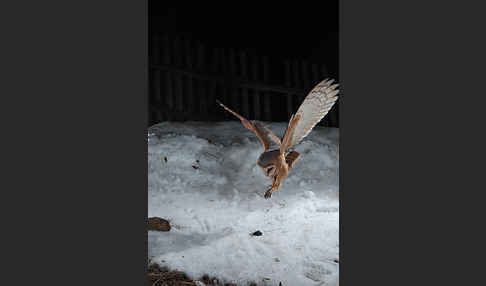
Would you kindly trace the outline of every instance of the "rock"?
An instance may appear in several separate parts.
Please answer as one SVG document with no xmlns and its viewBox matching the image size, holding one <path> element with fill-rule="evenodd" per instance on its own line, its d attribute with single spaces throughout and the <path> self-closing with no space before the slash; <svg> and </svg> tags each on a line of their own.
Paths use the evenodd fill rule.
<svg viewBox="0 0 486 286">
<path fill-rule="evenodd" d="M 261 236 L 262 234 L 262 232 L 258 230 L 253 233 L 251 234 L 254 236 Z"/>
<path fill-rule="evenodd" d="M 148 230 L 159 231 L 170 231 L 171 227 L 168 221 L 164 219 L 157 217 L 152 217 L 150 218 L 149 218 L 147 223 L 148 225 Z"/>
</svg>

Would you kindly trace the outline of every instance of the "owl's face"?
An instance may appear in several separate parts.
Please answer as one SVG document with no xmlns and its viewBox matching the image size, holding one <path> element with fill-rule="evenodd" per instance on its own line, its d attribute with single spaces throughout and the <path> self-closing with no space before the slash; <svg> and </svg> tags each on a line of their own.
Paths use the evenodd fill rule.
<svg viewBox="0 0 486 286">
<path fill-rule="evenodd" d="M 271 151 L 265 152 L 261 154 L 257 161 L 258 166 L 260 167 L 264 175 L 268 177 L 272 177 L 276 175 L 277 171 L 279 158 L 280 154 L 278 150 L 275 150 Z"/>
<path fill-rule="evenodd" d="M 261 167 L 262 170 L 265 176 L 269 177 L 273 177 L 274 176 L 276 171 L 276 168 L 275 164 L 271 164 L 265 167 Z"/>
</svg>

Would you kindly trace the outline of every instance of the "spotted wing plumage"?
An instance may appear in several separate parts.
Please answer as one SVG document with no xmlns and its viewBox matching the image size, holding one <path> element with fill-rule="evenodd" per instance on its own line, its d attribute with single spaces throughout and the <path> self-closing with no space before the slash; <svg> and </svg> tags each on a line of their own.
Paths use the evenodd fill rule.
<svg viewBox="0 0 486 286">
<path fill-rule="evenodd" d="M 332 84 L 335 80 L 324 80 L 314 87 L 306 97 L 299 108 L 294 118 L 300 115 L 300 120 L 295 124 L 295 128 L 292 133 L 290 139 L 284 138 L 282 141 L 286 143 L 285 150 L 287 151 L 291 148 L 299 143 L 302 139 L 306 137 L 318 122 L 322 120 L 334 104 L 338 98 L 338 84 Z"/>
</svg>

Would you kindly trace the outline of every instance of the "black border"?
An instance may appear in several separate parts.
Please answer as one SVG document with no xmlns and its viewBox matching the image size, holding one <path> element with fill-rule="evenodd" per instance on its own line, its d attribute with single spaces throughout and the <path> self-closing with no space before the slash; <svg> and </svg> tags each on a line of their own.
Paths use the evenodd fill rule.
<svg viewBox="0 0 486 286">
<path fill-rule="evenodd" d="M 5 281 L 2 285 L 57 285 L 146 285 L 147 247 L 146 219 L 147 213 L 147 66 L 147 1 L 34 1 L 14 3 L 2 3 L 2 63 L 2 115 L 9 113 L 12 117 L 4 120 L 3 137 L 5 156 L 1 159 L 5 167 L 2 180 L 4 234 L 6 251 L 2 255 L 8 265 L 1 280 L 10 279 L 15 283 Z"/>
<path fill-rule="evenodd" d="M 484 236 L 477 233 L 476 226 L 481 225 L 479 212 L 483 209 L 480 189 L 483 184 L 481 167 L 471 162 L 482 162 L 484 145 L 484 140 L 478 138 L 484 128 L 483 72 L 484 62 L 484 8 L 464 3 L 425 1 L 353 1 L 345 0 L 340 2 L 340 69 L 341 95 L 340 156 L 340 285 L 467 285 L 486 280 L 478 269 L 483 263 L 472 259 L 478 256 L 478 249 L 483 249 Z"/>
</svg>

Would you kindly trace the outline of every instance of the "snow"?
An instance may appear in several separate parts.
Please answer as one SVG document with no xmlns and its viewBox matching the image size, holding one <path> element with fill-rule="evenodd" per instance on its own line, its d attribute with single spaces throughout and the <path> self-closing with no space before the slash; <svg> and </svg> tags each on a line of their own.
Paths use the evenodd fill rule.
<svg viewBox="0 0 486 286">
<path fill-rule="evenodd" d="M 270 199 L 264 199 L 263 195 L 270 181 L 256 165 L 256 160 L 264 148 L 255 134 L 243 127 L 239 121 L 205 123 L 201 122 L 165 122 L 152 126 L 148 131 L 148 217 L 156 216 L 168 219 L 173 227 L 169 232 L 148 231 L 148 253 L 151 260 L 163 266 L 183 271 L 194 279 L 206 274 L 224 281 L 245 285 L 249 282 L 255 282 L 259 285 L 311 285 L 339 285 L 339 264 L 334 260 L 339 259 L 339 145 L 339 129 L 317 126 L 295 149 L 300 155 L 289 175 Z M 264 123 L 281 138 L 288 123 Z M 249 235 L 258 230 L 262 232 L 262 236 Z"/>
</svg>

